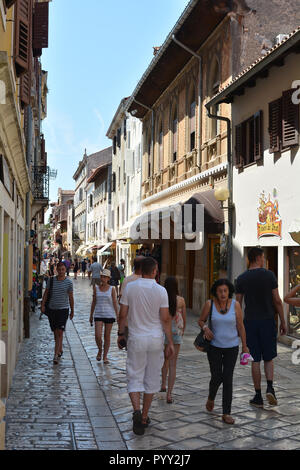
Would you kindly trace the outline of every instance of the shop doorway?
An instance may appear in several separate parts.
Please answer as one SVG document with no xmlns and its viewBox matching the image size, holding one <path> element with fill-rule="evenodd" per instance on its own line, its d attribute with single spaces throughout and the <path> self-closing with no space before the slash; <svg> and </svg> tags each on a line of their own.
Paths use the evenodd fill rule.
<svg viewBox="0 0 300 470">
<path fill-rule="evenodd" d="M 210 299 L 210 291 L 212 286 L 215 281 L 219 279 L 220 275 L 220 236 L 209 236 L 208 241 L 208 278 L 207 295 Z"/>
<path fill-rule="evenodd" d="M 170 261 L 169 266 L 169 271 L 168 275 L 172 276 L 176 276 L 177 255 L 177 240 L 173 241 L 170 241 L 169 250 L 169 257 Z"/>
<path fill-rule="evenodd" d="M 189 250 L 190 251 L 186 251 L 187 259 L 187 286 L 186 290 L 187 294 L 187 308 L 192 309 L 193 307 L 193 286 L 194 282 L 195 262 L 195 257 L 196 259 L 195 251 Z"/>
<path fill-rule="evenodd" d="M 268 247 L 265 249 L 266 269 L 267 269 L 273 272 L 277 280 L 278 278 L 278 248 L 276 247 Z"/>
</svg>

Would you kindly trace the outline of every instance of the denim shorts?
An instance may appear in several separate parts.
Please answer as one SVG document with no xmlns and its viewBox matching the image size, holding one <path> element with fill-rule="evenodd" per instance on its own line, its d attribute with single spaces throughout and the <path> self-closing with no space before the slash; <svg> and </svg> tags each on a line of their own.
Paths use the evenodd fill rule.
<svg viewBox="0 0 300 470">
<path fill-rule="evenodd" d="M 174 333 L 172 333 L 173 341 L 174 344 L 182 344 L 182 336 L 178 334 Z M 168 344 L 168 341 L 166 336 L 165 335 L 164 345 Z"/>
<path fill-rule="evenodd" d="M 246 333 L 246 337 L 247 345 L 254 360 L 254 362 L 266 361 L 270 361 L 277 356 L 277 330 L 275 321 L 274 317 L 270 319 L 254 320 L 244 320 L 244 322 Z"/>
</svg>

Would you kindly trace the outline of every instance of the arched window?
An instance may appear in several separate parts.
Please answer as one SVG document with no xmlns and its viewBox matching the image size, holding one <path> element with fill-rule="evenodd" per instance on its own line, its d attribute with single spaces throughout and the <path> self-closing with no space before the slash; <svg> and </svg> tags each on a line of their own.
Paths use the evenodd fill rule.
<svg viewBox="0 0 300 470">
<path fill-rule="evenodd" d="M 147 135 L 147 170 L 148 178 L 152 177 L 151 176 L 151 131 L 149 128 Z"/>
<path fill-rule="evenodd" d="M 161 120 L 158 127 L 158 168 L 160 171 L 163 170 L 164 166 L 163 155 L 163 127 L 162 120 Z"/>
<path fill-rule="evenodd" d="M 175 162 L 177 158 L 177 150 L 178 130 L 178 118 L 177 105 L 175 105 L 171 116 L 171 121 L 172 141 L 172 146 L 171 144 L 172 152 L 172 162 Z"/>
<path fill-rule="evenodd" d="M 195 88 L 193 87 L 190 94 L 189 99 L 189 110 L 188 108 L 189 116 L 189 151 L 191 151 L 195 149 L 196 145 L 196 97 Z"/>
<path fill-rule="evenodd" d="M 211 73 L 210 88 L 209 93 L 210 98 L 211 98 L 219 92 L 220 80 L 220 69 L 218 61 L 216 57 L 215 59 L 212 66 Z M 219 133 L 220 129 L 220 124 L 219 120 L 215 119 L 210 119 L 211 123 L 210 132 L 210 138 L 213 138 Z M 211 109 L 211 113 L 214 115 L 219 115 L 220 110 L 219 105 L 214 105 Z"/>
</svg>

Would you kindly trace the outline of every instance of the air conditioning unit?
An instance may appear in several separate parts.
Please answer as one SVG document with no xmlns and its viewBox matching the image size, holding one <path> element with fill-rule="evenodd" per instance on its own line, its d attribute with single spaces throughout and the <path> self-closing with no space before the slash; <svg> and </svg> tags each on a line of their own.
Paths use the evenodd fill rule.
<svg viewBox="0 0 300 470">
<path fill-rule="evenodd" d="M 284 40 L 288 38 L 288 35 L 286 34 L 280 34 L 276 36 L 275 41 L 275 45 L 278 45 L 279 44 Z"/>
</svg>

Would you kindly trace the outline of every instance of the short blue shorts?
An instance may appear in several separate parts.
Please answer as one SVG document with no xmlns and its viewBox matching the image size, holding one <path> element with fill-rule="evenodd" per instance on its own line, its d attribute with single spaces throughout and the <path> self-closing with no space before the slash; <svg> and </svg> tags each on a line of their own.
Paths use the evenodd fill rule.
<svg viewBox="0 0 300 470">
<path fill-rule="evenodd" d="M 271 319 L 253 320 L 244 320 L 244 322 L 246 333 L 246 337 L 247 345 L 254 360 L 254 362 L 266 361 L 270 361 L 277 356 L 277 330 L 276 326 L 275 319 Z"/>
</svg>

